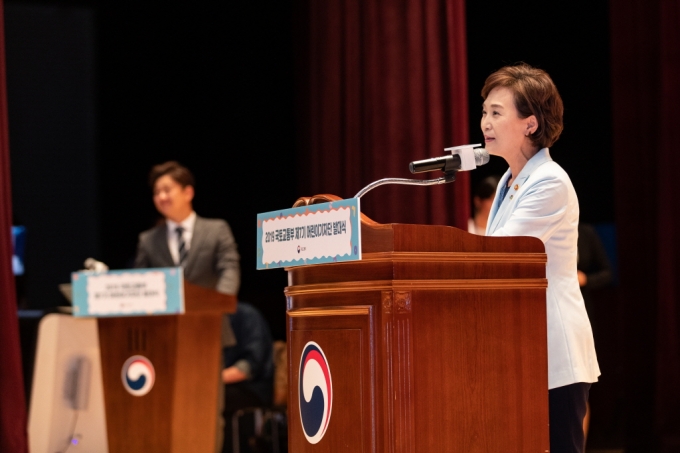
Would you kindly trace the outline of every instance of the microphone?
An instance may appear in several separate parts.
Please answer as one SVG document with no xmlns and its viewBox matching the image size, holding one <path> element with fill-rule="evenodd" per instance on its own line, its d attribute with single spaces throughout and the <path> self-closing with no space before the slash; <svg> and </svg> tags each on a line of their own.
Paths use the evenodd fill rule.
<svg viewBox="0 0 680 453">
<path fill-rule="evenodd" d="M 471 148 L 476 145 L 465 145 L 460 147 L 448 148 L 445 150 L 451 150 L 453 154 L 451 155 L 416 161 L 409 163 L 409 169 L 411 173 L 417 173 L 440 170 L 445 172 L 458 171 L 465 171 L 474 169 L 489 162 L 490 157 L 488 152 L 483 148 Z"/>
<path fill-rule="evenodd" d="M 93 258 L 90 257 L 85 260 L 84 264 L 85 270 L 93 271 L 98 272 L 105 272 L 109 270 L 109 268 L 105 263 L 98 261 Z"/>
</svg>

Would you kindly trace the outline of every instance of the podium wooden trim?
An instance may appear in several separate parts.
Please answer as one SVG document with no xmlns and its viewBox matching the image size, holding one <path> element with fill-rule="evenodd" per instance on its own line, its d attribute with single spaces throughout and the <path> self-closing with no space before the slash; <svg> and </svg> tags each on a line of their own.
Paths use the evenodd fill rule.
<svg viewBox="0 0 680 453">
<path fill-rule="evenodd" d="M 236 311 L 236 297 L 194 285 L 184 281 L 185 314 L 181 315 L 99 318 L 98 322 L 109 448 L 109 453 L 128 452 L 177 452 L 214 452 L 217 432 L 220 377 L 221 333 L 223 314 Z M 133 355 L 142 355 L 150 360 L 155 370 L 155 385 L 148 394 L 140 397 L 130 395 L 122 385 L 122 368 L 125 361 Z"/>
<path fill-rule="evenodd" d="M 289 450 L 297 453 L 340 452 L 414 453 L 419 452 L 492 452 L 543 453 L 549 450 L 548 419 L 546 288 L 545 268 L 547 260 L 541 240 L 528 237 L 481 237 L 447 226 L 380 224 L 362 216 L 362 261 L 288 267 L 287 324 L 289 359 Z M 301 350 L 311 340 L 323 349 L 332 376 L 334 404 L 325 436 L 316 445 L 306 441 L 299 412 L 299 377 Z M 325 195 L 300 200 L 298 204 L 329 201 L 338 197 Z"/>
</svg>

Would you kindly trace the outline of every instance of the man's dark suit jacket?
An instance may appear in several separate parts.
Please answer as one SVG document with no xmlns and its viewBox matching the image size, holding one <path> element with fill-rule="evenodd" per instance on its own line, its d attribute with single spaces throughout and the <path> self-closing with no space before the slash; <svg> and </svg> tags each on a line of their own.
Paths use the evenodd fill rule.
<svg viewBox="0 0 680 453">
<path fill-rule="evenodd" d="M 184 278 L 188 281 L 197 285 L 216 290 L 222 293 L 236 295 L 239 289 L 240 277 L 239 256 L 236 243 L 229 226 L 223 219 L 208 219 L 197 216 L 188 254 L 184 268 Z M 167 225 L 164 223 L 140 234 L 134 268 L 176 267 L 168 246 Z"/>
<path fill-rule="evenodd" d="M 243 302 L 238 302 L 237 311 L 229 316 L 231 325 L 236 338 L 236 346 L 228 347 L 223 350 L 225 368 L 235 366 L 245 372 L 241 363 L 246 362 L 248 379 L 240 384 L 237 388 L 245 387 L 260 399 L 257 405 L 271 405 L 273 396 L 273 376 L 274 372 L 273 349 L 273 342 L 268 324 L 260 312 L 253 305 Z M 244 407 L 238 407 L 238 400 L 233 402 L 226 401 L 226 406 L 231 412 Z"/>
</svg>

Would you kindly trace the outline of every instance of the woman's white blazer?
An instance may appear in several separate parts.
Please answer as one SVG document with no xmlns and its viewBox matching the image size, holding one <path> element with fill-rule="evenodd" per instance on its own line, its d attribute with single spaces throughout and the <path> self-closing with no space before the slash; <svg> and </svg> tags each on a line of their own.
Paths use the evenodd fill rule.
<svg viewBox="0 0 680 453">
<path fill-rule="evenodd" d="M 579 382 L 591 383 L 596 381 L 600 373 L 595 351 L 591 327 L 580 290 L 577 275 L 577 248 L 579 213 L 578 199 L 570 179 L 564 170 L 551 159 L 548 148 L 544 148 L 531 158 L 512 183 L 503 200 L 499 198 L 511 175 L 509 169 L 501 178 L 487 224 L 487 236 L 532 236 L 541 239 L 545 245 L 547 257 L 547 314 L 549 389 L 560 387 Z"/>
</svg>

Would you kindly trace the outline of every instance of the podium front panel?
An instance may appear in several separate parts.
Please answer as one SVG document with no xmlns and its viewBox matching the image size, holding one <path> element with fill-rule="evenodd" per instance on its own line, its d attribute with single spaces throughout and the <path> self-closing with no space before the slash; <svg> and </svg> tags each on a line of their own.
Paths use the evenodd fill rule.
<svg viewBox="0 0 680 453">
<path fill-rule="evenodd" d="M 545 306 L 545 289 L 501 289 L 489 288 L 481 290 L 438 291 L 416 290 L 409 292 L 412 308 L 412 319 L 414 383 L 414 441 L 418 451 L 487 452 L 542 453 L 548 449 L 548 407 Z"/>
<path fill-rule="evenodd" d="M 372 360 L 371 348 L 374 342 L 373 321 L 373 307 L 365 305 L 326 308 L 293 310 L 288 312 L 289 334 L 289 367 L 291 375 L 289 394 L 289 430 L 297 434 L 290 440 L 290 451 L 302 453 L 333 452 L 374 452 L 375 410 L 373 403 L 373 383 L 371 379 L 375 365 Z"/>
<path fill-rule="evenodd" d="M 111 453 L 130 451 L 167 452 L 171 451 L 173 402 L 171 397 L 175 384 L 177 316 L 102 318 L 98 320 L 100 338 L 106 413 L 109 436 L 109 449 Z M 148 393 L 138 396 L 132 394 L 124 388 L 122 372 L 124 365 L 128 359 L 135 356 L 145 357 L 153 366 L 154 382 Z M 147 370 L 145 378 L 148 382 L 150 374 Z"/>
<path fill-rule="evenodd" d="M 110 453 L 129 452 L 162 453 L 180 453 L 187 452 L 214 453 L 218 422 L 219 373 L 221 346 L 219 341 L 222 318 L 220 313 L 197 312 L 182 315 L 111 318 L 98 319 L 100 337 L 103 379 Z M 147 393 L 134 394 L 123 384 L 125 369 L 130 370 L 130 378 L 142 386 L 142 374 L 146 382 L 142 387 L 154 380 Z M 137 358 L 147 369 L 140 375 L 139 368 L 126 367 L 131 358 Z"/>
</svg>

